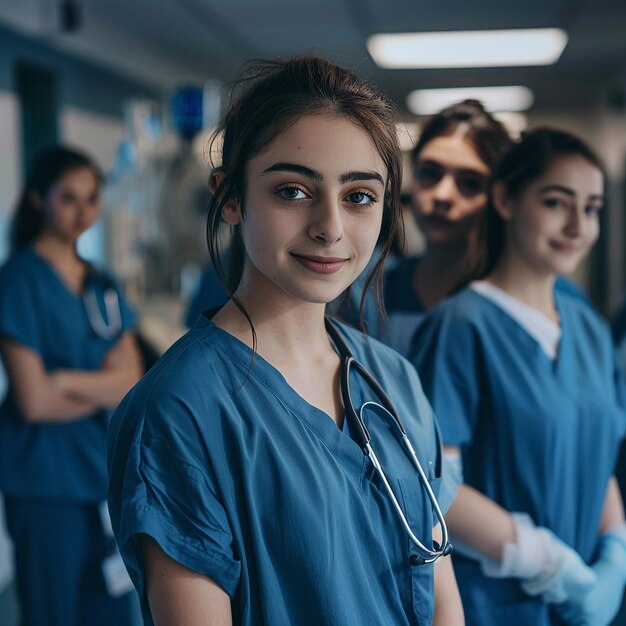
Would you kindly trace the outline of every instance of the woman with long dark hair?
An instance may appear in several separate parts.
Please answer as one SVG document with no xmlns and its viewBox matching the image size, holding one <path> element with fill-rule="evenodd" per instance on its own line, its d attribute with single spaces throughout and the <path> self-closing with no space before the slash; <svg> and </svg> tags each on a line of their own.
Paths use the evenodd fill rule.
<svg viewBox="0 0 626 626">
<path fill-rule="evenodd" d="M 412 358 L 440 422 L 445 449 L 461 456 L 463 482 L 446 518 L 456 541 L 455 566 L 468 623 L 495 626 L 503 624 L 526 626 L 565 624 L 607 626 L 619 608 L 626 581 L 626 529 L 622 500 L 613 474 L 620 443 L 626 429 L 626 406 L 624 382 L 607 325 L 581 296 L 556 288 L 557 276 L 570 274 L 588 253 L 599 235 L 599 214 L 605 202 L 605 177 L 599 159 L 580 139 L 565 132 L 545 128 L 526 133 L 497 166 L 493 180 L 488 211 L 489 256 L 484 277 L 435 308 L 420 325 L 413 341 Z"/>
<path fill-rule="evenodd" d="M 76 251 L 77 239 L 98 219 L 101 173 L 92 161 L 82 153 L 59 146 L 44 151 L 34 160 L 13 219 L 11 256 L 0 270 L 0 353 L 9 378 L 9 390 L 0 408 L 0 490 L 4 493 L 8 530 L 14 544 L 18 596 L 23 626 L 87 626 L 131 623 L 130 587 L 122 569 L 119 576 L 114 571 L 119 563 L 103 502 L 106 496 L 105 435 L 111 410 L 141 375 L 140 357 L 132 331 L 136 320 L 112 277 L 83 260 Z"/>
</svg>

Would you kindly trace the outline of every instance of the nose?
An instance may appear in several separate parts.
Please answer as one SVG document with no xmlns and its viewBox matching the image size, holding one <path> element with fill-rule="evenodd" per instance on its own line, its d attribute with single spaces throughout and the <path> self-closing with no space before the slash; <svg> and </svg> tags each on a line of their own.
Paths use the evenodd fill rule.
<svg viewBox="0 0 626 626">
<path fill-rule="evenodd" d="M 581 218 L 581 211 L 584 211 L 584 207 L 582 210 L 577 207 L 572 207 L 568 213 L 567 220 L 564 231 L 567 236 L 573 238 L 580 236 Z"/>
<path fill-rule="evenodd" d="M 456 185 L 453 176 L 450 174 L 445 174 L 433 188 L 433 198 L 436 203 L 447 208 L 452 204 L 456 193 Z"/>
<path fill-rule="evenodd" d="M 310 224 L 308 233 L 310 237 L 316 241 L 325 245 L 330 245 L 335 243 L 343 238 L 344 230 L 342 206 L 336 199 L 324 198 L 319 202 L 312 206 L 313 215 Z"/>
</svg>

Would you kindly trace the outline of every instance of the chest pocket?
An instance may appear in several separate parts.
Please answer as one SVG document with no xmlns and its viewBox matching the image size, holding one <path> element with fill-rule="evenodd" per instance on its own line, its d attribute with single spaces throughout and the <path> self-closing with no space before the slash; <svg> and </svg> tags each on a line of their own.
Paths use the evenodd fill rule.
<svg viewBox="0 0 626 626">
<path fill-rule="evenodd" d="M 402 507 L 408 522 L 415 536 L 427 547 L 432 547 L 432 529 L 436 520 L 431 502 L 421 482 L 414 478 L 409 479 L 398 479 L 402 502 Z M 411 582 L 413 608 L 420 624 L 431 624 L 434 610 L 434 564 L 411 566 L 407 557 L 407 566 Z M 433 478 L 429 481 L 434 494 L 438 497 L 441 478 Z M 406 539 L 408 556 L 417 554 L 417 549 L 407 534 Z"/>
</svg>

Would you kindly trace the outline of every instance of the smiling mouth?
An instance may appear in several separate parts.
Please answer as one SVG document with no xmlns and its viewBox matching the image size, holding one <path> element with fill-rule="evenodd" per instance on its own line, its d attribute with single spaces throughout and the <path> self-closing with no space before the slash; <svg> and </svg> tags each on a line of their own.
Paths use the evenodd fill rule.
<svg viewBox="0 0 626 626">
<path fill-rule="evenodd" d="M 579 246 L 568 244 L 564 244 L 556 242 L 550 242 L 551 247 L 560 252 L 570 254 L 575 253 L 579 251 Z"/>
<path fill-rule="evenodd" d="M 291 252 L 291 256 L 299 263 L 311 271 L 321 274 L 331 274 L 339 270 L 348 260 L 347 258 L 329 257 L 325 257 L 309 255 L 299 255 Z"/>
</svg>

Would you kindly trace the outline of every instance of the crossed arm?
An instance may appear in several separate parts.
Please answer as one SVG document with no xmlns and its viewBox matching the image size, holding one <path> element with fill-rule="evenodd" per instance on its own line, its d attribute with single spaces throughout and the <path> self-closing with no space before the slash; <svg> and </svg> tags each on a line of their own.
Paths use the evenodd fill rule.
<svg viewBox="0 0 626 626">
<path fill-rule="evenodd" d="M 51 373 L 46 370 L 41 356 L 30 348 L 6 338 L 0 339 L 0 351 L 19 409 L 28 422 L 47 422 L 72 421 L 101 408 L 114 408 L 142 374 L 141 358 L 135 339 L 131 333 L 125 333 L 107 354 L 100 369 L 94 371 L 72 370 L 62 370 Z"/>
</svg>

